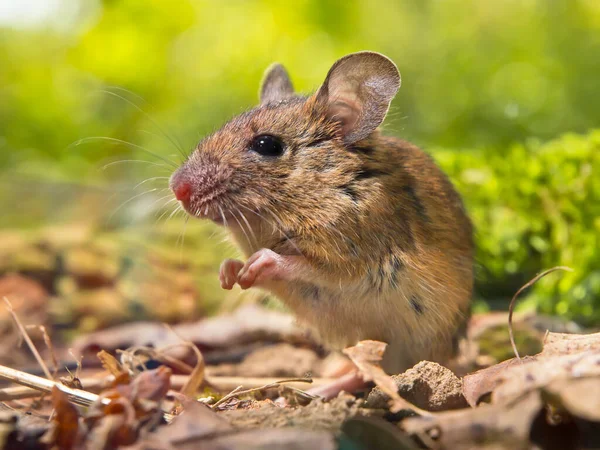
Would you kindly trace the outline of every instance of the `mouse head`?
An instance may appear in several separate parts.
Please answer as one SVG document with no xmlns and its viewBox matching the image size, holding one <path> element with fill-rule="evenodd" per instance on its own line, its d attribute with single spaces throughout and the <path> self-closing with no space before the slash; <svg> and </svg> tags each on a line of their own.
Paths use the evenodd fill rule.
<svg viewBox="0 0 600 450">
<path fill-rule="evenodd" d="M 289 228 L 328 225 L 357 205 L 344 187 L 360 174 L 363 162 L 357 152 L 353 151 L 360 141 L 367 139 L 383 121 L 393 98 L 400 86 L 400 75 L 394 63 L 380 53 L 360 52 L 343 57 L 332 66 L 322 86 L 312 96 L 304 97 L 295 94 L 286 70 L 279 64 L 272 65 L 266 72 L 260 91 L 260 105 L 232 119 L 218 131 L 202 140 L 187 160 L 171 177 L 170 186 L 178 200 L 191 215 L 216 221 L 234 227 L 241 224 L 240 220 L 275 220 Z"/>
</svg>

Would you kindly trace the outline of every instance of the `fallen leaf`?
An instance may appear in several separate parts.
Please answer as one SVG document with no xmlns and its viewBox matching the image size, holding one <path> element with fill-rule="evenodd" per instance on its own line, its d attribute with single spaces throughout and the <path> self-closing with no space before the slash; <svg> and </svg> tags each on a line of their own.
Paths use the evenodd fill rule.
<svg viewBox="0 0 600 450">
<path fill-rule="evenodd" d="M 572 379 L 582 377 L 600 376 L 600 351 L 579 353 L 540 359 L 528 364 L 522 365 L 518 363 L 514 364 L 498 375 L 498 385 L 494 390 L 491 397 L 492 403 L 502 403 L 520 396 L 525 392 L 541 388 L 555 381 Z"/>
<path fill-rule="evenodd" d="M 103 368 L 107 371 L 114 377 L 114 381 L 111 383 L 115 386 L 121 384 L 128 384 L 131 380 L 129 372 L 123 368 L 121 364 L 117 360 L 114 356 L 103 350 L 102 350 L 96 354 L 101 363 Z"/>
<path fill-rule="evenodd" d="M 54 385 L 51 392 L 52 405 L 55 412 L 53 419 L 54 426 L 53 433 L 53 444 L 62 450 L 69 450 L 75 447 L 78 439 L 79 425 L 79 414 L 75 406 L 69 400 L 67 395 Z"/>
<path fill-rule="evenodd" d="M 553 333 L 551 332 L 546 335 L 543 345 L 543 349 L 539 356 L 544 357 L 550 357 L 556 355 L 561 355 L 578 353 L 593 350 L 600 350 L 600 333 L 588 334 L 587 335 L 577 334 Z"/>
<path fill-rule="evenodd" d="M 539 412 L 543 410 L 543 405 L 539 392 L 534 391 L 508 404 L 498 405 L 483 405 L 477 408 L 451 411 L 437 413 L 428 417 L 409 417 L 401 422 L 401 428 L 409 434 L 417 438 L 429 448 L 454 450 L 499 448 L 515 450 L 530 450 L 529 434 L 533 423 Z"/>
<path fill-rule="evenodd" d="M 468 403 L 472 407 L 477 406 L 481 399 L 485 396 L 491 394 L 494 389 L 503 381 L 502 375 L 508 368 L 521 363 L 515 358 L 494 365 L 467 375 L 463 377 L 463 394 Z M 536 357 L 526 357 L 521 360 L 522 365 L 536 361 Z"/>
<path fill-rule="evenodd" d="M 169 425 L 161 429 L 161 439 L 166 441 L 173 445 L 190 441 L 197 440 L 209 435 L 212 435 L 233 429 L 229 422 L 207 406 L 193 399 L 187 399 L 183 404 L 183 412 L 175 417 Z"/>
<path fill-rule="evenodd" d="M 574 377 L 584 375 L 592 375 L 596 373 L 595 357 L 589 355 L 600 352 L 600 333 L 584 335 L 576 334 L 548 333 L 545 339 L 542 352 L 532 356 L 527 356 L 520 359 L 514 358 L 495 365 L 467 375 L 463 379 L 463 393 L 470 406 L 476 406 L 482 397 L 494 391 L 494 401 L 498 401 L 502 398 L 519 395 L 523 391 L 540 387 L 555 379 Z M 579 359 L 582 354 L 586 355 Z"/>
<path fill-rule="evenodd" d="M 556 380 L 544 387 L 542 391 L 548 400 L 573 415 L 584 419 L 591 422 L 596 422 L 597 427 L 600 427 L 600 376 L 571 379 Z"/>
<path fill-rule="evenodd" d="M 209 318 L 196 322 L 180 324 L 172 327 L 173 333 L 160 323 L 150 322 L 129 323 L 86 335 L 76 339 L 73 346 L 77 355 L 104 350 L 111 353 L 118 349 L 149 346 L 155 348 L 170 347 L 168 355 L 184 361 L 192 359 L 193 353 L 189 347 L 180 345 L 182 340 L 191 342 L 202 349 L 227 348 L 259 341 L 302 343 L 310 343 L 306 336 L 306 332 L 296 325 L 296 321 L 292 315 L 266 309 L 257 305 L 244 305 L 233 313 Z"/>
<path fill-rule="evenodd" d="M 131 445 L 136 441 L 140 429 L 154 418 L 157 422 L 161 403 L 170 388 L 171 369 L 162 366 L 157 369 L 142 372 L 128 384 L 119 385 L 101 392 L 98 400 L 89 409 L 85 419 L 92 433 L 94 442 L 103 442 L 104 446 L 96 448 L 114 448 L 125 445 Z M 102 402 L 106 399 L 111 400 L 107 405 Z"/>
</svg>

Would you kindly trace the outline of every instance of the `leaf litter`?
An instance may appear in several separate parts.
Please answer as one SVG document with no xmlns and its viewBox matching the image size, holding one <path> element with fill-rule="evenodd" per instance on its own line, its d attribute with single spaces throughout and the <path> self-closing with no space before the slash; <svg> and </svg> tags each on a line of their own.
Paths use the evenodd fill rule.
<svg viewBox="0 0 600 450">
<path fill-rule="evenodd" d="M 481 366 L 485 332 L 507 325 L 507 316 L 489 315 L 492 320 L 473 319 L 470 350 L 447 367 L 426 360 L 403 373 L 389 376 L 378 366 L 386 344 L 368 340 L 344 351 L 370 386 L 365 395 L 342 393 L 328 401 L 306 394 L 308 387 L 332 382 L 326 375 L 338 371 L 340 357 L 327 353 L 286 314 L 247 304 L 234 312 L 168 327 L 154 321 L 120 325 L 80 336 L 73 345 L 73 354 L 59 338 L 57 342 L 45 309 L 44 291 L 26 277 L 11 275 L 8 281 L 0 276 L 0 286 L 9 286 L 4 292 L 10 300 L 15 292 L 12 313 L 0 315 L 6 340 L 0 351 L 0 378 L 23 386 L 4 384 L 0 387 L 0 449 L 104 449 L 119 448 L 142 449 L 310 449 L 411 448 L 454 449 L 470 448 L 551 449 L 600 448 L 600 334 L 564 334 L 565 326 L 550 327 L 554 330 L 541 334 L 539 323 L 554 323 L 540 319 L 534 327 L 528 317 L 517 315 L 505 335 L 515 326 L 529 331 L 542 350 L 535 354 Z M 36 294 L 38 309 L 24 323 L 19 317 L 27 308 L 27 292 Z M 28 352 L 17 345 L 22 340 L 28 341 Z M 73 375 L 63 368 L 77 369 Z M 18 326 L 6 327 L 9 320 Z"/>
</svg>

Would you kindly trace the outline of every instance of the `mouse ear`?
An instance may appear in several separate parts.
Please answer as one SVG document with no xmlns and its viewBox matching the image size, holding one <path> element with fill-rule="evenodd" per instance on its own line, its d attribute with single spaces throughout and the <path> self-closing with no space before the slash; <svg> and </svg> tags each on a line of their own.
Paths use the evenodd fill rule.
<svg viewBox="0 0 600 450">
<path fill-rule="evenodd" d="M 401 84 L 400 74 L 395 64 L 389 59 L 381 54 L 373 52 L 358 52 L 339 59 L 331 68 L 323 84 L 315 95 L 318 102 L 326 105 L 326 114 L 333 119 L 339 121 L 342 127 L 343 140 L 347 144 L 351 144 L 365 138 L 375 130 L 383 121 L 389 108 L 390 103 L 396 94 Z"/>
<path fill-rule="evenodd" d="M 294 90 L 288 74 L 285 68 L 281 64 L 275 63 L 270 66 L 266 70 L 261 84 L 260 93 L 260 103 L 263 105 L 268 103 L 281 101 L 294 95 Z"/>
</svg>

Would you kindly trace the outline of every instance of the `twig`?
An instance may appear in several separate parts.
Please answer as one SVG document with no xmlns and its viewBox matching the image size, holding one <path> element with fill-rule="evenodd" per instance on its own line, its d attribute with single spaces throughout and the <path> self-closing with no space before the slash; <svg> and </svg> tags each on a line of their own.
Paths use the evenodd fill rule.
<svg viewBox="0 0 600 450">
<path fill-rule="evenodd" d="M 214 409 L 226 401 L 235 396 L 237 393 L 242 391 L 243 387 L 244 386 L 240 385 L 235 388 L 228 394 L 223 397 L 210 407 Z"/>
<path fill-rule="evenodd" d="M 54 385 L 68 396 L 70 401 L 76 404 L 84 406 L 89 406 L 100 398 L 95 394 L 79 389 L 73 389 L 56 382 L 24 372 L 4 366 L 0 365 L 0 378 L 34 389 L 39 392 L 50 393 Z M 111 400 L 105 399 L 100 400 L 105 404 L 109 404 Z"/>
<path fill-rule="evenodd" d="M 96 402 L 100 402 L 105 405 L 109 405 L 112 401 L 108 398 L 99 396 L 95 394 L 79 389 L 70 388 L 60 383 L 4 366 L 0 365 L 0 378 L 34 389 L 39 392 L 50 393 L 54 386 L 66 394 L 70 402 L 82 406 L 89 406 Z M 161 416 L 168 422 L 172 421 L 173 415 L 163 411 Z"/>
<path fill-rule="evenodd" d="M 312 383 L 312 379 L 308 378 L 294 378 L 292 379 L 282 380 L 269 383 L 259 387 L 250 388 L 242 391 L 242 386 L 238 386 L 231 392 L 222 398 L 210 407 L 214 409 L 228 400 L 232 398 L 237 396 L 244 395 L 255 392 L 270 388 L 279 387 L 289 382 L 299 382 Z M 315 398 L 315 396 L 306 393 L 302 391 L 299 391 L 303 394 L 310 398 Z"/>
<path fill-rule="evenodd" d="M 59 370 L 58 364 L 58 360 L 52 343 L 49 335 L 45 326 L 43 324 L 38 326 L 42 334 L 45 343 L 50 353 L 51 360 L 53 365 L 53 371 L 52 376 L 54 380 Z"/>
<path fill-rule="evenodd" d="M 249 388 L 261 388 L 266 385 L 277 383 L 277 379 L 271 378 L 215 377 L 206 378 L 213 388 L 222 391 L 232 390 L 237 386 L 243 385 Z M 34 388 L 26 387 L 10 387 L 0 389 L 0 402 L 34 397 L 39 395 L 39 391 Z M 95 393 L 99 392 L 111 385 L 114 380 L 114 376 L 110 375 L 103 378 L 92 377 L 79 379 L 85 391 Z M 190 377 L 187 375 L 172 375 L 171 380 L 171 385 L 172 389 L 181 389 L 188 381 Z M 307 379 L 299 379 L 297 380 L 286 380 L 285 388 L 300 390 L 300 383 L 305 383 Z M 329 378 L 314 378 L 312 383 L 313 387 L 323 386 L 330 383 L 335 379 Z"/>
<path fill-rule="evenodd" d="M 574 270 L 566 266 L 557 266 L 544 271 L 536 276 L 531 280 L 521 287 L 513 296 L 509 305 L 508 322 L 508 327 L 511 345 L 514 353 L 517 359 L 522 363 L 522 361 L 515 343 L 514 335 L 513 331 L 512 320 L 514 305 L 518 296 L 526 289 L 534 284 L 539 280 L 548 274 L 558 270 L 562 270 L 572 272 Z"/>
<path fill-rule="evenodd" d="M 14 321 L 28 346 L 33 354 L 48 380 L 54 380 L 48 368 L 28 334 L 25 328 L 16 314 L 10 302 L 7 297 L 4 297 L 7 309 L 12 316 Z"/>
</svg>

